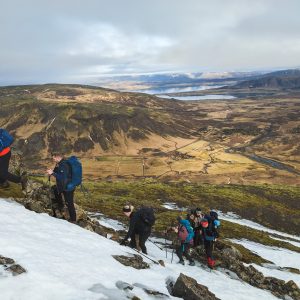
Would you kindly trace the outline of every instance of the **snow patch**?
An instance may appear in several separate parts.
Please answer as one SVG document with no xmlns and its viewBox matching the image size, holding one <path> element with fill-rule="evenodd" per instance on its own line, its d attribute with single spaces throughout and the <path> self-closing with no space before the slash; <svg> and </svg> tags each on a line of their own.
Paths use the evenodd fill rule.
<svg viewBox="0 0 300 300">
<path fill-rule="evenodd" d="M 247 240 L 243 239 L 244 240 L 230 239 L 233 243 L 239 244 L 262 257 L 272 262 L 276 265 L 280 267 L 287 267 L 296 268 L 300 270 L 300 253 L 295 252 L 287 249 L 276 247 L 272 247 L 261 244 Z"/>
<path fill-rule="evenodd" d="M 263 231 L 280 236 L 293 239 L 298 240 L 300 241 L 300 236 L 293 235 L 282 232 L 268 228 L 262 225 L 252 221 L 245 219 L 244 219 L 232 212 L 224 213 L 220 211 L 218 211 L 219 218 L 222 220 L 230 221 L 230 222 L 238 224 L 245 226 L 262 231 Z"/>
<path fill-rule="evenodd" d="M 152 268 L 144 270 L 137 270 L 124 266 L 114 259 L 111 255 L 120 255 L 137 254 L 133 250 L 80 227 L 65 221 L 53 218 L 45 214 L 40 214 L 27 210 L 22 206 L 6 201 L 0 200 L 0 254 L 14 259 L 26 269 L 28 273 L 13 277 L 0 277 L 1 300 L 21 299 L 26 300 L 72 300 L 121 299 L 120 291 L 116 286 L 116 282 L 123 281 L 134 286 L 132 293 L 143 300 L 154 299 L 136 286 L 146 286 L 150 289 L 156 290 L 164 294 L 168 294 L 166 280 L 171 277 L 177 278 L 181 272 L 194 278 L 201 284 L 206 286 L 222 300 L 233 300 L 238 294 L 239 300 L 249 300 L 258 299 L 271 300 L 278 299 L 269 292 L 255 288 L 238 280 L 232 279 L 224 273 L 218 271 L 210 272 L 199 264 L 194 267 L 185 266 L 175 263 L 179 260 L 175 255 L 171 264 L 172 255 L 167 253 L 169 257 L 165 258 L 166 253 L 148 241 L 147 246 L 149 255 L 156 260 L 164 259 L 166 267 L 150 263 Z M 170 296 L 170 299 L 179 299 Z"/>
<path fill-rule="evenodd" d="M 88 213 L 89 217 L 95 219 L 99 222 L 99 224 L 107 228 L 114 229 L 112 230 L 119 231 L 126 230 L 126 227 L 120 222 L 116 220 L 106 217 L 101 213 Z"/>
</svg>

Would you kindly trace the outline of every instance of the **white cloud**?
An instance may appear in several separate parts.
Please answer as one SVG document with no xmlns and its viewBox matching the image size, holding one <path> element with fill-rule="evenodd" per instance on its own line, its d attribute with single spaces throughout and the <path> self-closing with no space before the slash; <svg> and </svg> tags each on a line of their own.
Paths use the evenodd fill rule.
<svg viewBox="0 0 300 300">
<path fill-rule="evenodd" d="M 207 70 L 216 71 L 298 66 L 300 59 L 299 43 L 300 37 L 300 19 L 298 15 L 300 8 L 300 1 L 296 0 L 277 1 L 275 6 L 273 0 L 216 0 L 212 1 L 200 0 L 154 0 L 150 1 L 126 0 L 54 0 L 50 1 L 32 0 L 1 0 L 0 5 L 0 84 L 75 80 L 86 75 L 92 76 L 105 73 L 135 73 L 180 70 L 189 72 Z"/>
</svg>

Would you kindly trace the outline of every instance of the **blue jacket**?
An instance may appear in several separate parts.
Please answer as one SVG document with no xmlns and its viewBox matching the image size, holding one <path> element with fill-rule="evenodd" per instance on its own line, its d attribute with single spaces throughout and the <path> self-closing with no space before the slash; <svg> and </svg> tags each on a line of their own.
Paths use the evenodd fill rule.
<svg viewBox="0 0 300 300">
<path fill-rule="evenodd" d="M 184 226 L 187 230 L 188 231 L 188 235 L 185 241 L 185 243 L 188 243 L 193 239 L 194 235 L 194 231 L 189 221 L 185 219 L 181 220 L 180 219 L 180 224 Z"/>
<path fill-rule="evenodd" d="M 71 167 L 65 160 L 61 160 L 55 167 L 52 174 L 56 179 L 56 184 L 58 192 L 59 193 L 60 193 L 66 190 L 67 184 L 70 182 L 71 178 Z"/>
</svg>

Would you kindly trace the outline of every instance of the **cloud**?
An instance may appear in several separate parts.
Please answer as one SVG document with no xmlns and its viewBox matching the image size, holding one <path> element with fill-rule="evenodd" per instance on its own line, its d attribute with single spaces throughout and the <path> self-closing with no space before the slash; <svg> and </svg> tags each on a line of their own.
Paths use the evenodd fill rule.
<svg viewBox="0 0 300 300">
<path fill-rule="evenodd" d="M 277 1 L 275 6 L 273 0 L 216 0 L 212 1 L 196 0 L 183 1 L 179 0 L 150 1 L 130 0 L 125 1 L 121 0 L 59 0 L 48 1 L 36 0 L 2 0 L 0 4 L 0 84 L 44 82 L 68 82 L 85 81 L 92 77 L 103 74 L 152 72 L 180 70 L 189 72 L 207 70 L 215 71 L 260 69 L 298 66 L 300 59 L 300 19 L 298 15 L 300 4 L 298 0 Z"/>
</svg>

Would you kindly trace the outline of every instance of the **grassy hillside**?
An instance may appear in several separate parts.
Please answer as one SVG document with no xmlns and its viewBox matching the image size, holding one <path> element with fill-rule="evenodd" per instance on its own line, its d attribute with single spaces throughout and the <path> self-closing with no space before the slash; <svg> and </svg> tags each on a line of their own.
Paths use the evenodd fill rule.
<svg viewBox="0 0 300 300">
<path fill-rule="evenodd" d="M 241 216 L 272 228 L 296 234 L 300 232 L 300 205 L 299 201 L 300 193 L 300 187 L 259 185 L 251 186 L 229 185 L 193 184 L 181 183 L 165 183 L 152 180 L 144 180 L 140 181 L 98 182 L 89 182 L 85 185 L 91 193 L 85 195 L 77 191 L 77 202 L 89 210 L 99 210 L 112 217 L 117 216 L 122 216 L 121 211 L 121 207 L 126 203 L 131 203 L 136 206 L 145 205 L 155 206 L 159 220 L 157 226 L 159 230 L 165 226 L 170 225 L 170 217 L 175 218 L 179 212 L 171 212 L 162 206 L 164 203 L 173 202 L 182 208 L 200 207 L 205 211 L 209 211 L 209 209 L 216 209 L 226 212 L 233 212 Z"/>
<path fill-rule="evenodd" d="M 299 100 L 284 98 L 254 100 L 202 101 L 197 102 L 168 100 L 140 93 L 123 93 L 108 89 L 78 85 L 65 85 L 49 84 L 45 85 L 5 87 L 0 88 L 0 126 L 8 129 L 15 137 L 14 147 L 20 152 L 28 169 L 41 172 L 51 163 L 49 160 L 51 151 L 59 149 L 67 155 L 74 154 L 83 159 L 85 178 L 140 178 L 145 176 L 173 180 L 185 180 L 195 182 L 205 182 L 217 184 L 255 184 L 259 183 L 295 185 L 299 185 L 300 163 L 300 156 L 298 139 L 300 124 Z"/>
</svg>

